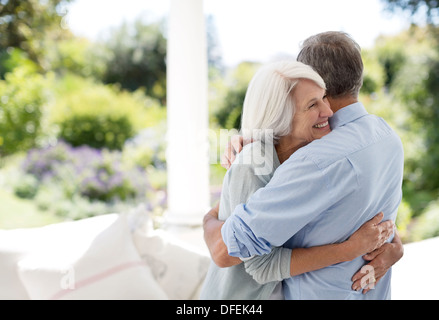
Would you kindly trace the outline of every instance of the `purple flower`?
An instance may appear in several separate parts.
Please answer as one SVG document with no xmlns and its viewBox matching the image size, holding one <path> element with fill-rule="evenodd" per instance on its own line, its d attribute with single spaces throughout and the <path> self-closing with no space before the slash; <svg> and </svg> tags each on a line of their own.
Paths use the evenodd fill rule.
<svg viewBox="0 0 439 320">
<path fill-rule="evenodd" d="M 27 173 L 33 175 L 42 183 L 49 183 L 52 181 L 64 188 L 69 197 L 74 196 L 70 193 L 75 192 L 91 200 L 109 201 L 137 199 L 141 199 L 146 200 L 146 191 L 149 186 L 146 173 L 142 168 L 124 168 L 122 161 L 122 154 L 118 151 L 103 151 L 86 146 L 77 147 L 73 147 L 64 142 L 59 142 L 58 144 L 41 149 L 34 149 L 29 151 L 22 165 L 23 170 Z"/>
</svg>

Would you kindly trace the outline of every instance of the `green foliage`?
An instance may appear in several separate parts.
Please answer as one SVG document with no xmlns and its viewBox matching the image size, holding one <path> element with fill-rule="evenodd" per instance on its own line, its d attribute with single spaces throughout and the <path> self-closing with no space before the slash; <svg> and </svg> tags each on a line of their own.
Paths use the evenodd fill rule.
<svg viewBox="0 0 439 320">
<path fill-rule="evenodd" d="M 79 38 L 71 36 L 64 39 L 46 39 L 46 45 L 45 60 L 52 71 L 56 72 L 57 76 L 64 76 L 65 74 L 72 73 L 84 77 L 90 77 L 97 80 L 101 80 L 106 69 L 106 60 L 109 54 L 103 47 L 84 38 Z"/>
<path fill-rule="evenodd" d="M 146 169 L 152 167 L 160 169 L 164 169 L 166 166 L 166 145 L 165 141 L 166 133 L 166 122 L 164 121 L 157 125 L 143 130 L 132 139 L 126 141 L 123 150 L 123 161 L 133 167 L 140 167 Z"/>
<path fill-rule="evenodd" d="M 39 66 L 43 66 L 44 46 L 44 40 L 49 33 L 62 31 L 61 26 L 62 17 L 68 12 L 63 7 L 71 0 L 52 0 L 48 1 L 32 0 L 23 1 L 21 0 L 5 0 L 0 2 L 0 49 L 6 49 L 10 47 L 19 48 L 26 52 L 31 60 L 35 61 Z"/>
<path fill-rule="evenodd" d="M 399 206 L 396 220 L 396 224 L 398 231 L 399 235 L 401 238 L 403 242 L 407 242 L 410 240 L 410 236 L 409 227 L 412 220 L 413 214 L 413 213 L 412 209 L 410 205 L 407 201 L 403 200 Z"/>
<path fill-rule="evenodd" d="M 59 138 L 75 146 L 88 145 L 97 148 L 104 148 L 121 150 L 126 140 L 132 137 L 142 129 L 151 125 L 157 119 L 151 118 L 150 113 L 155 113 L 159 106 L 143 95 L 141 91 L 131 93 L 121 90 L 114 86 L 110 86 L 97 83 L 92 80 L 69 75 L 68 74 L 58 85 L 54 102 L 51 108 L 51 122 L 57 125 L 59 129 Z"/>
<path fill-rule="evenodd" d="M 22 198 L 22 202 L 38 204 L 37 214 L 47 211 L 47 215 L 56 214 L 72 220 L 109 212 L 121 212 L 140 202 L 153 206 L 154 213 L 161 211 L 166 204 L 166 193 L 160 190 L 166 187 L 165 130 L 166 108 L 162 108 L 166 97 L 166 40 L 163 35 L 161 24 L 145 24 L 139 20 L 133 25 L 126 25 L 111 31 L 111 37 L 97 44 L 70 34 L 63 19 L 66 12 L 64 5 L 71 0 L 27 1 L 5 0 L 0 2 L 0 151 L 1 187 L 6 187 L 11 199 Z M 6 165 L 10 160 L 18 172 L 10 182 L 3 184 Z M 15 159 L 26 151 L 26 160 L 33 163 L 32 169 L 20 167 Z M 61 139 L 79 147 L 62 147 Z M 97 152 L 85 152 L 78 156 L 79 150 L 90 150 L 90 145 Z"/>
<path fill-rule="evenodd" d="M 404 44 L 396 38 L 391 39 L 382 37 L 377 40 L 374 49 L 376 58 L 378 62 L 382 68 L 384 72 L 384 86 L 389 87 L 391 86 L 397 73 L 404 63 L 406 56 L 406 52 L 403 47 Z"/>
<path fill-rule="evenodd" d="M 111 116 L 107 114 L 102 115 L 92 114 L 81 114 L 80 112 L 77 114 L 73 114 L 60 121 L 59 124 L 61 128 L 60 134 L 60 138 L 75 146 L 87 145 L 96 148 L 121 149 L 125 140 L 133 136 L 133 128 L 127 117 L 123 115 L 119 116 Z"/>
<path fill-rule="evenodd" d="M 410 114 L 410 121 L 407 122 L 407 126 L 411 131 L 415 131 L 420 139 L 419 143 L 416 147 L 416 152 L 412 157 L 408 158 L 406 164 L 411 173 L 409 182 L 415 190 L 439 190 L 439 173 L 437 170 L 437 163 L 439 163 L 439 136 L 437 128 L 437 124 L 439 120 L 439 96 L 438 92 L 439 86 L 439 55 L 437 49 L 437 43 L 431 29 L 425 28 L 412 27 L 409 33 L 411 37 L 409 41 L 403 41 L 409 43 L 411 48 L 417 48 L 410 52 L 406 50 L 408 55 L 405 63 L 400 69 L 395 78 L 393 88 L 393 92 L 405 103 L 407 110 Z"/>
<path fill-rule="evenodd" d="M 15 181 L 14 191 L 16 196 L 27 199 L 33 199 L 37 193 L 38 191 L 39 182 L 35 176 L 27 174 L 22 174 L 24 175 L 20 175 L 19 180 Z"/>
<path fill-rule="evenodd" d="M 259 66 L 259 64 L 248 62 L 244 62 L 239 64 L 236 69 L 232 71 L 230 83 L 227 89 L 227 92 L 223 100 L 222 105 L 216 112 L 215 116 L 219 125 L 224 128 L 229 129 L 240 129 L 242 109 L 248 85 L 256 70 Z"/>
<path fill-rule="evenodd" d="M 8 49 L 0 51 L 0 78 L 4 80 L 6 73 L 12 72 L 16 67 L 20 67 L 30 73 L 35 73 L 38 68 L 36 64 L 28 58 L 25 52 L 17 48 L 9 47 Z"/>
<path fill-rule="evenodd" d="M 235 129 L 240 129 L 241 121 L 241 115 L 246 92 L 246 88 L 240 87 L 242 88 L 230 88 L 224 100 L 223 107 L 218 111 L 216 115 L 218 122 L 223 128 L 230 129 L 237 128 Z"/>
<path fill-rule="evenodd" d="M 424 239 L 432 236 L 439 235 L 436 210 L 439 187 L 439 174 L 437 167 L 439 160 L 439 136 L 437 126 L 439 119 L 439 48 L 437 40 L 437 29 L 431 26 L 422 28 L 414 25 L 407 30 L 395 36 L 378 38 L 375 47 L 365 53 L 365 86 L 361 98 L 369 111 L 382 117 L 395 129 L 401 138 L 404 147 L 405 159 L 403 187 L 403 199 L 398 212 L 397 224 L 400 234 L 405 242 Z M 367 73 L 367 69 L 374 70 L 371 75 Z"/>
<path fill-rule="evenodd" d="M 64 218 L 55 215 L 50 212 L 39 210 L 36 205 L 35 201 L 31 200 L 17 198 L 16 196 L 12 194 L 3 186 L 0 189 L 0 200 L 2 211 L 0 215 L 0 229 L 30 228 L 43 226 L 64 221 Z"/>
<path fill-rule="evenodd" d="M 123 88 L 134 91 L 142 87 L 145 89 L 147 95 L 157 99 L 164 105 L 166 101 L 166 51 L 167 43 L 162 31 L 162 26 L 159 24 L 144 24 L 141 20 L 137 20 L 133 25 L 125 24 L 112 31 L 110 39 L 104 42 L 109 54 L 106 58 L 106 68 L 103 78 L 104 82 L 109 83 L 119 83 Z"/>
<path fill-rule="evenodd" d="M 105 213 L 114 205 L 129 204 L 146 201 L 147 191 L 149 187 L 146 170 L 124 163 L 122 153 L 118 151 L 98 150 L 87 146 L 74 148 L 67 144 L 62 142 L 53 146 L 33 149 L 29 151 L 20 166 L 18 171 L 11 183 L 17 196 L 28 199 L 35 198 L 41 210 L 53 210 L 59 215 L 76 218 Z"/>
<path fill-rule="evenodd" d="M 370 94 L 378 92 L 384 85 L 384 69 L 378 60 L 376 53 L 371 51 L 365 51 L 362 53 L 364 66 L 363 85 L 361 89 L 361 93 L 366 94 Z"/>
<path fill-rule="evenodd" d="M 26 150 L 36 145 L 36 140 L 42 130 L 41 122 L 47 101 L 46 90 L 46 81 L 41 75 L 29 72 L 29 69 L 24 66 L 15 68 L 14 71 L 5 75 L 5 80 L 0 80 L 0 155 L 4 156 L 19 151 Z"/>
<path fill-rule="evenodd" d="M 410 241 L 417 241 L 430 238 L 439 236 L 439 201 L 435 201 L 430 204 L 426 209 L 423 215 L 418 218 L 415 222 L 413 227 L 410 232 Z"/>
</svg>

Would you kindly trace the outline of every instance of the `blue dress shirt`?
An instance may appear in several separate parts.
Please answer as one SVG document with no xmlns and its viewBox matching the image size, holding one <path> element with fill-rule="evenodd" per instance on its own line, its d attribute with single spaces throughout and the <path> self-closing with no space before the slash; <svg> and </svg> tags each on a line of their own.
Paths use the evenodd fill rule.
<svg viewBox="0 0 439 320">
<path fill-rule="evenodd" d="M 398 207 L 402 198 L 402 183 L 404 159 L 401 140 L 383 119 L 369 114 L 361 103 L 355 103 L 336 112 L 331 120 L 332 132 L 321 139 L 316 140 L 297 151 L 277 169 L 271 181 L 252 195 L 246 204 L 238 205 L 231 216 L 222 227 L 222 235 L 231 256 L 245 257 L 260 255 L 270 252 L 272 246 L 283 246 L 294 249 L 343 242 L 365 222 L 371 219 L 380 211 L 384 211 L 384 220 L 391 220 L 395 221 Z M 365 263 L 361 256 L 352 261 L 341 263 L 325 268 L 293 277 L 284 281 L 284 293 L 286 299 L 390 299 L 390 289 L 391 269 L 376 285 L 375 289 L 364 295 L 351 289 L 351 278 Z"/>
</svg>

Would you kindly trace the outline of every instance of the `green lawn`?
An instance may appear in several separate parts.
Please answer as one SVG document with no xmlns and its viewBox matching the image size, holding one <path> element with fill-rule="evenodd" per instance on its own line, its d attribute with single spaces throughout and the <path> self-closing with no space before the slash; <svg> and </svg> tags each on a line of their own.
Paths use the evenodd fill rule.
<svg viewBox="0 0 439 320">
<path fill-rule="evenodd" d="M 10 193 L 4 190 L 0 190 L 0 229 L 8 229 L 23 228 L 38 227 L 63 221 L 62 217 L 58 217 L 49 212 L 38 210 L 38 209 L 31 200 L 27 200 L 21 199 Z"/>
</svg>

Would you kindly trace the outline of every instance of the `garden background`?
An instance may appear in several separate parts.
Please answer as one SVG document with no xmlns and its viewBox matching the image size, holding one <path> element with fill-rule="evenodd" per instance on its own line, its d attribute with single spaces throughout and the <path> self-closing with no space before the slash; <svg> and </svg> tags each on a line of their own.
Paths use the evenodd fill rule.
<svg viewBox="0 0 439 320">
<path fill-rule="evenodd" d="M 31 227 L 122 211 L 141 204 L 153 215 L 156 226 L 160 226 L 166 206 L 166 20 L 150 21 L 140 19 L 122 24 L 100 39 L 92 41 L 73 34 L 64 20 L 68 7 L 74 0 L 27 1 L 0 0 L 0 229 Z M 436 1 L 385 0 L 388 10 L 397 14 L 403 10 L 418 18 L 423 11 L 425 19 L 396 35 L 378 37 L 372 47 L 363 49 L 365 75 L 361 98 L 369 112 L 383 117 L 400 135 L 405 149 L 404 195 L 398 214 L 397 226 L 404 243 L 439 236 L 439 129 L 439 29 L 437 25 L 438 5 Z M 239 128 L 240 115 L 247 85 L 261 63 L 245 61 L 232 68 L 224 67 L 215 22 L 212 16 L 206 16 L 209 71 L 209 121 L 211 130 Z M 225 170 L 218 164 L 210 164 L 211 204 L 217 200 Z"/>
</svg>

